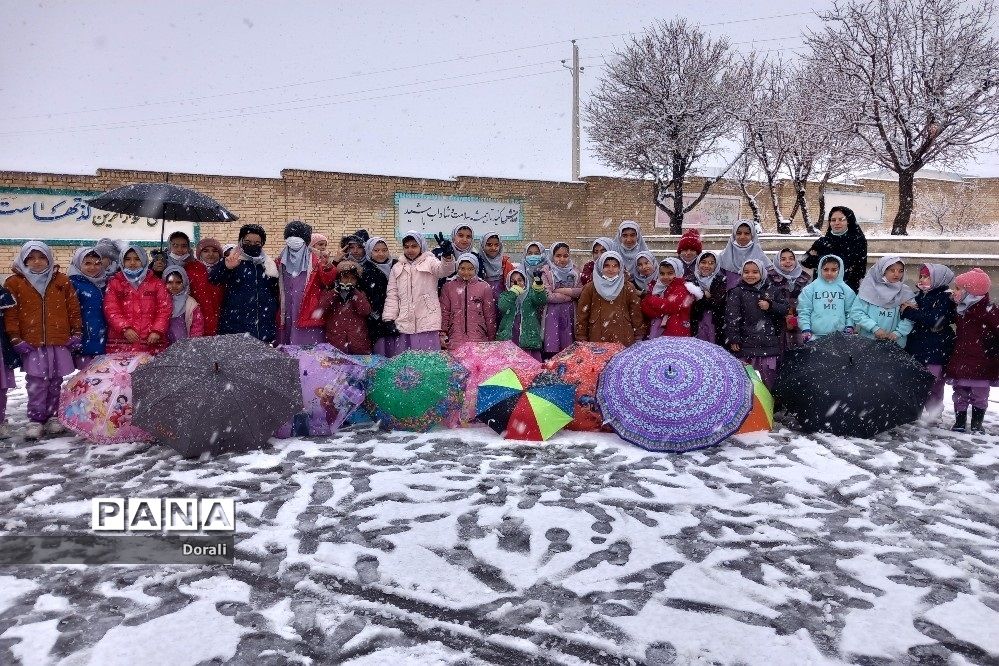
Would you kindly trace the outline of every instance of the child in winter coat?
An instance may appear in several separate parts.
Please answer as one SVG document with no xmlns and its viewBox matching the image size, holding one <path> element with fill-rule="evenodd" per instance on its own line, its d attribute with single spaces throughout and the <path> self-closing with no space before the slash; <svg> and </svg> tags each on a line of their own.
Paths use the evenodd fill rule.
<svg viewBox="0 0 999 666">
<path fill-rule="evenodd" d="M 5 286 L 16 303 L 4 311 L 4 326 L 27 377 L 28 417 L 31 422 L 24 435 L 29 439 L 38 439 L 43 433 L 58 434 L 65 430 L 56 417 L 62 378 L 75 370 L 71 352 L 80 349 L 83 326 L 78 298 L 70 280 L 55 267 L 50 247 L 39 241 L 28 241 L 21 248 L 13 265 L 14 273 L 6 281 Z"/>
<path fill-rule="evenodd" d="M 178 265 L 171 265 L 164 270 L 164 282 L 171 297 L 172 309 L 167 335 L 167 340 L 171 344 L 179 340 L 191 337 L 203 337 L 205 328 L 205 320 L 202 309 L 196 300 L 190 295 L 191 289 L 190 280 L 185 269 Z"/>
<path fill-rule="evenodd" d="M 576 321 L 576 340 L 586 342 L 613 342 L 628 346 L 643 339 L 646 332 L 639 294 L 629 279 L 624 275 L 623 260 L 620 254 L 612 251 L 603 253 L 598 260 L 593 275 L 593 281 L 584 287 L 577 306 Z"/>
<path fill-rule="evenodd" d="M 659 277 L 658 270 L 658 261 L 652 252 L 647 250 L 639 253 L 636 258 L 636 266 L 635 273 L 630 275 L 631 280 L 641 298 L 648 293 L 651 286 L 655 284 Z"/>
<path fill-rule="evenodd" d="M 223 261 L 216 263 L 209 271 L 209 282 L 223 287 L 223 298 L 219 316 L 218 334 L 248 334 L 266 343 L 274 343 L 278 333 L 280 290 L 280 274 L 276 264 L 265 252 L 266 232 L 260 225 L 251 223 L 241 226 L 238 235 L 239 245 L 223 246 Z M 301 308 L 311 318 L 315 308 Z"/>
<path fill-rule="evenodd" d="M 437 288 L 438 281 L 455 272 L 454 249 L 450 240 L 441 240 L 442 261 L 427 251 L 426 239 L 418 232 L 409 230 L 403 238 L 403 254 L 390 272 L 386 302 L 383 317 L 384 322 L 394 322 L 399 334 L 394 352 L 397 354 L 409 349 L 440 350 L 441 311 Z"/>
<path fill-rule="evenodd" d="M 460 254 L 457 260 L 458 267 L 456 275 L 445 283 L 440 296 L 442 317 L 441 346 L 452 351 L 467 342 L 480 342 L 493 341 L 496 335 L 497 321 L 497 308 L 491 286 L 484 280 L 478 277 L 479 268 L 477 256 L 470 253 Z"/>
<path fill-rule="evenodd" d="M 703 250 L 703 245 L 700 237 L 700 233 L 695 229 L 687 229 L 682 235 L 677 245 L 677 254 L 684 266 L 683 279 L 689 282 L 697 282 L 696 270 L 698 261 Z"/>
<path fill-rule="evenodd" d="M 852 289 L 844 281 L 845 268 L 842 259 L 833 255 L 827 255 L 818 262 L 818 278 L 803 288 L 798 297 L 798 323 L 803 343 L 812 339 L 839 332 L 854 333 L 851 312 L 856 296 Z"/>
<path fill-rule="evenodd" d="M 357 263 L 349 259 L 344 259 L 337 266 L 337 280 L 333 289 L 325 290 L 320 300 L 324 315 L 324 329 L 326 341 L 345 354 L 370 354 L 372 350 L 368 327 L 368 321 L 371 310 L 371 306 L 363 290 L 359 288 L 360 269 Z"/>
<path fill-rule="evenodd" d="M 953 395 L 956 418 L 953 431 L 964 432 L 967 428 L 967 408 L 971 406 L 971 418 L 970 431 L 978 433 L 984 433 L 984 419 L 988 403 L 990 385 L 999 378 L 999 357 L 996 352 L 999 347 L 999 309 L 990 303 L 991 280 L 983 270 L 975 268 L 955 278 L 952 296 L 956 304 L 956 339 L 954 351 L 946 367 L 945 376 L 953 385 Z"/>
<path fill-rule="evenodd" d="M 279 289 L 278 340 L 279 344 L 302 345 L 313 345 L 323 341 L 323 317 L 320 303 L 322 291 L 333 286 L 336 276 L 336 269 L 330 261 L 324 263 L 308 247 L 312 232 L 312 226 L 298 220 L 294 220 L 287 224 L 284 231 L 285 246 L 275 263 L 279 277 Z"/>
<path fill-rule="evenodd" d="M 542 337 L 540 327 L 540 313 L 548 300 L 542 279 L 538 277 L 532 285 L 528 288 L 525 271 L 519 267 L 515 267 L 507 277 L 507 289 L 500 297 L 499 309 L 501 314 L 500 326 L 496 337 L 498 341 L 510 340 L 538 360 L 541 360 Z"/>
<path fill-rule="evenodd" d="M 513 264 L 509 257 L 503 254 L 503 244 L 500 235 L 494 231 L 484 234 L 480 242 L 480 250 L 479 255 L 483 263 L 481 273 L 483 277 L 493 290 L 494 298 L 497 305 L 500 296 L 506 288 L 506 277 L 513 268 Z"/>
<path fill-rule="evenodd" d="M 916 306 L 902 309 L 901 318 L 913 321 L 913 329 L 907 338 L 906 350 L 930 372 L 936 379 L 924 409 L 926 420 L 932 422 L 938 418 L 943 409 L 944 383 L 943 371 L 953 352 L 955 337 L 953 326 L 956 318 L 956 307 L 949 291 L 949 286 L 954 279 L 954 272 L 942 264 L 924 264 L 920 268 L 915 299 Z"/>
<path fill-rule="evenodd" d="M 218 331 L 220 313 L 224 295 L 224 286 L 212 283 L 208 278 L 208 271 L 223 260 L 223 246 L 215 238 L 203 238 L 197 243 L 196 250 L 197 259 L 205 266 L 204 281 L 201 287 L 202 291 L 201 300 L 197 301 L 201 307 L 205 322 L 204 330 L 206 335 L 216 335 Z"/>
<path fill-rule="evenodd" d="M 164 283 L 149 270 L 149 261 L 144 249 L 136 245 L 127 245 L 120 258 L 122 270 L 111 278 L 107 286 L 104 303 L 104 309 L 109 328 L 108 333 L 107 352 L 146 352 L 155 354 L 166 348 L 168 331 L 173 308 L 171 298 Z"/>
<path fill-rule="evenodd" d="M 541 271 L 541 276 L 547 295 L 547 304 L 544 309 L 543 322 L 544 339 L 543 356 L 552 357 L 574 343 L 576 304 L 582 291 L 580 275 L 572 261 L 568 244 L 560 241 L 552 245 L 548 253 L 548 261 Z"/>
<path fill-rule="evenodd" d="M 788 311 L 788 302 L 782 293 L 770 284 L 764 263 L 756 259 L 749 259 L 743 264 L 741 281 L 727 293 L 726 302 L 725 332 L 727 343 L 733 353 L 757 370 L 768 389 L 772 389 L 776 380 L 777 368 L 780 352 L 780 336 L 783 331 L 784 319 Z"/>
<path fill-rule="evenodd" d="M 719 266 L 726 281 L 726 290 L 731 289 L 741 282 L 742 270 L 746 261 L 753 260 L 763 268 L 765 274 L 772 265 L 758 241 L 755 223 L 749 220 L 739 220 L 734 224 L 731 236 L 726 246 L 721 253 L 718 260 Z"/>
<path fill-rule="evenodd" d="M 76 249 L 68 272 L 69 278 L 75 289 L 80 304 L 83 327 L 81 347 L 73 356 L 76 369 L 83 369 L 94 358 L 105 353 L 107 337 L 107 324 L 103 309 L 104 291 L 108 279 L 102 261 L 101 255 L 92 247 Z"/>
<path fill-rule="evenodd" d="M 20 366 L 20 360 L 11 343 L 4 324 L 4 312 L 16 304 L 12 293 L 4 287 L 0 285 L 0 440 L 9 438 L 11 434 L 11 429 L 6 419 L 7 391 L 16 387 L 14 369 Z"/>
<path fill-rule="evenodd" d="M 695 302 L 691 309 L 691 322 L 692 334 L 699 339 L 715 344 L 723 344 L 723 334 L 725 310 L 726 283 L 718 262 L 718 254 L 712 251 L 704 251 L 696 258 L 695 281 L 702 291 L 703 297 Z"/>
<path fill-rule="evenodd" d="M 592 281 L 593 271 L 597 260 L 604 252 L 616 250 L 616 243 L 610 237 L 599 237 L 592 242 L 591 247 L 591 255 L 592 259 L 584 265 L 580 272 L 580 285 L 583 286 Z"/>
<path fill-rule="evenodd" d="M 659 279 L 642 299 L 642 311 L 651 321 L 648 337 L 650 339 L 662 336 L 687 337 L 691 335 L 691 308 L 694 302 L 703 296 L 703 291 L 697 284 L 686 282 L 683 277 L 684 265 L 680 258 L 668 258 L 659 263 Z"/>
<path fill-rule="evenodd" d="M 524 261 L 521 267 L 525 274 L 526 279 L 529 284 L 533 284 L 535 277 L 540 276 L 540 272 L 546 263 L 546 254 L 542 245 L 538 241 L 533 241 L 525 244 L 524 257 Z"/>
<path fill-rule="evenodd" d="M 370 237 L 364 244 L 364 259 L 361 265 L 359 288 L 363 291 L 371 307 L 371 313 L 368 318 L 368 331 L 373 353 L 384 356 L 389 355 L 388 350 L 393 349 L 396 336 L 394 328 L 386 325 L 382 318 L 387 292 L 389 275 L 394 264 L 387 243 L 380 237 Z"/>
<path fill-rule="evenodd" d="M 769 278 L 773 286 L 782 292 L 789 304 L 789 309 L 784 330 L 781 337 L 782 352 L 801 344 L 797 314 L 797 303 L 800 292 L 811 280 L 811 276 L 804 272 L 793 250 L 784 247 L 777 255 L 777 262 L 772 265 L 769 271 Z"/>
<path fill-rule="evenodd" d="M 862 280 L 850 315 L 857 332 L 865 337 L 893 341 L 901 347 L 905 348 L 907 336 L 913 328 L 913 321 L 900 318 L 902 308 L 914 305 L 915 294 L 911 288 L 904 284 L 904 263 L 899 255 L 891 255 L 880 258 Z"/>
</svg>

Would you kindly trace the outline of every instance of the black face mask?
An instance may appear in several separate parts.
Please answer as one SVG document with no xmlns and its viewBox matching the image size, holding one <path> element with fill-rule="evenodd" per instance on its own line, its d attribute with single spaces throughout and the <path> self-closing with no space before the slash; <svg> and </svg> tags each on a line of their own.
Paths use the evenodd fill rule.
<svg viewBox="0 0 999 666">
<path fill-rule="evenodd" d="M 250 257 L 258 257 L 262 252 L 262 246 L 258 244 L 241 243 L 241 249 L 243 253 Z"/>
</svg>

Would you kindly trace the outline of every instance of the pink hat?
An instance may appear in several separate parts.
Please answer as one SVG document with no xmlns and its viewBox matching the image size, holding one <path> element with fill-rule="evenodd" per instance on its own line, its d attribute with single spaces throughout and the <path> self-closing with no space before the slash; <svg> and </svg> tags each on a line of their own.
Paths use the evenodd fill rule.
<svg viewBox="0 0 999 666">
<path fill-rule="evenodd" d="M 983 271 L 979 268 L 974 268 L 961 274 L 954 280 L 957 286 L 973 296 L 983 296 L 989 293 L 991 286 L 991 280 L 988 274 Z"/>
<path fill-rule="evenodd" d="M 328 242 L 328 238 L 325 235 L 318 233 L 313 232 L 311 238 L 310 247 L 314 247 L 318 242 Z"/>
</svg>

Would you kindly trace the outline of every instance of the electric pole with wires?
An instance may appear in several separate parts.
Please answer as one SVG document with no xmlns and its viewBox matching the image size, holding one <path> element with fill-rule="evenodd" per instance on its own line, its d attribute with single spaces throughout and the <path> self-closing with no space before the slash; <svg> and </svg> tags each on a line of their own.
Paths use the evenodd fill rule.
<svg viewBox="0 0 999 666">
<path fill-rule="evenodd" d="M 572 107 L 572 180 L 577 182 L 580 178 L 580 120 L 579 116 L 580 104 L 579 96 L 580 80 L 580 74 L 585 68 L 579 66 L 579 51 L 576 40 L 572 40 L 572 66 L 567 65 L 564 59 L 560 62 L 572 72 L 572 92 L 573 96 Z"/>
</svg>

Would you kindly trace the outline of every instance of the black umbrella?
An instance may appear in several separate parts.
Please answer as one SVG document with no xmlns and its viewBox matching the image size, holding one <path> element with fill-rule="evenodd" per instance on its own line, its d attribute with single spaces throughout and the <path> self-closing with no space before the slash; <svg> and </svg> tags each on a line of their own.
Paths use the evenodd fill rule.
<svg viewBox="0 0 999 666">
<path fill-rule="evenodd" d="M 851 335 L 835 334 L 789 351 L 784 356 L 775 388 L 775 395 L 795 417 L 804 432 L 825 431 L 838 435 L 869 437 L 919 418 L 935 378 L 895 343 Z"/>
<path fill-rule="evenodd" d="M 304 410 L 298 361 L 248 335 L 237 334 L 184 339 L 173 344 L 155 359 L 134 372 L 132 379 L 133 400 L 135 404 L 134 423 L 185 456 L 197 456 L 206 451 L 218 453 L 259 448 L 282 425 Z"/>
<path fill-rule="evenodd" d="M 140 183 L 123 186 L 104 193 L 87 202 L 92 208 L 161 220 L 161 247 L 164 239 L 166 221 L 205 222 L 223 222 L 236 221 L 238 217 L 212 198 L 200 192 L 168 183 Z"/>
</svg>

